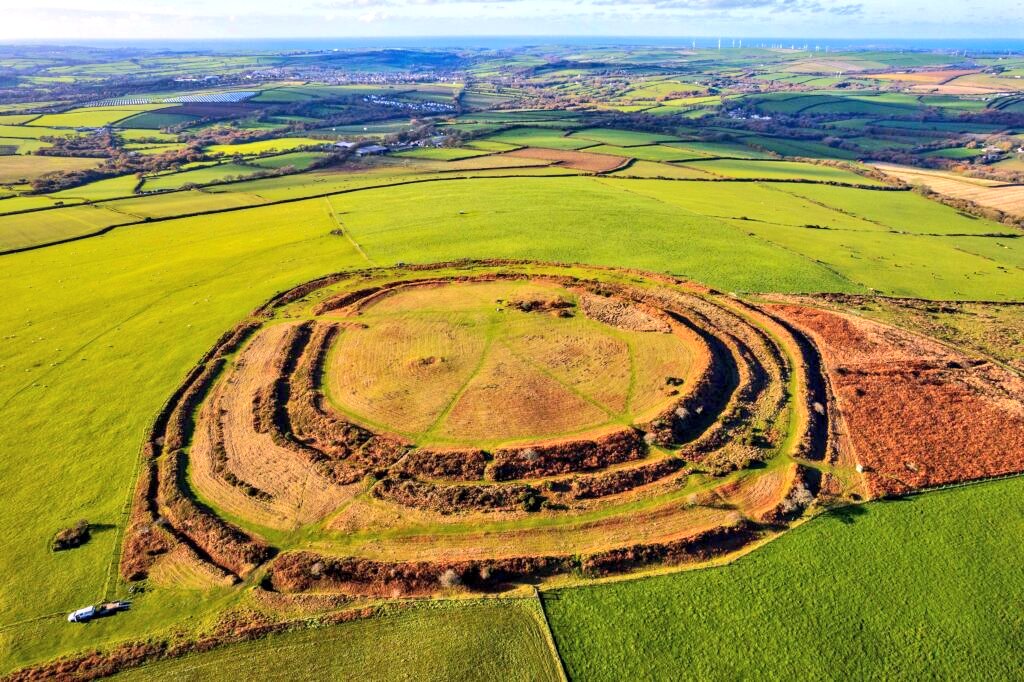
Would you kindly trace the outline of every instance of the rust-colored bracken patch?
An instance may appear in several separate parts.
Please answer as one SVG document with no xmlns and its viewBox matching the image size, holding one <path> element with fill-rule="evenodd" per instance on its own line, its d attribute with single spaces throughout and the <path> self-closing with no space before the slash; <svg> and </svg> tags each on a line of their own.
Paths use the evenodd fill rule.
<svg viewBox="0 0 1024 682">
<path fill-rule="evenodd" d="M 1024 471 L 1024 378 L 984 359 L 966 356 L 939 343 L 890 326 L 844 314 L 797 306 L 770 306 L 776 312 L 810 334 L 822 351 L 837 396 L 847 435 L 865 472 L 872 495 L 899 494 L 922 488 Z"/>
</svg>

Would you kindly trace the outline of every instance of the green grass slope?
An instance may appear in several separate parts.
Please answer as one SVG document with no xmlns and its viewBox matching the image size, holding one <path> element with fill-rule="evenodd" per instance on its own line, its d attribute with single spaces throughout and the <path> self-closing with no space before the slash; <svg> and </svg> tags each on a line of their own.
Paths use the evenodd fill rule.
<svg viewBox="0 0 1024 682">
<path fill-rule="evenodd" d="M 584 680 L 885 679 L 1014 679 L 1020 675 L 1018 652 L 1024 644 L 1024 616 L 1015 597 L 1024 591 L 1024 550 L 1019 540 L 1024 532 L 1024 479 L 1013 479 L 864 507 L 820 517 L 729 566 L 650 579 L 559 591 L 544 597 L 557 645 L 571 678 Z"/>
<path fill-rule="evenodd" d="M 0 373 L 0 450 L 19 456 L 0 458 L 0 490 L 8 526 L 0 545 L 0 572 L 6 577 L 0 590 L 0 625 L 0 660 L 3 668 L 80 649 L 98 642 L 134 637 L 217 604 L 209 595 L 175 599 L 158 592 L 141 600 L 127 618 L 107 619 L 88 628 L 68 628 L 61 614 L 103 597 L 119 534 L 114 528 L 98 533 L 84 548 L 57 554 L 48 549 L 53 534 L 80 518 L 119 528 L 126 498 L 132 488 L 140 443 L 149 422 L 186 371 L 223 331 L 276 291 L 325 273 L 365 263 L 346 240 L 329 234 L 334 225 L 322 202 L 298 218 L 292 205 L 261 211 L 259 220 L 225 220 L 218 215 L 117 231 L 103 237 L 6 257 L 0 277 L 7 294 L 0 318 L 6 345 Z"/>
<path fill-rule="evenodd" d="M 544 634 L 539 608 L 533 600 L 503 600 L 490 603 L 451 604 L 432 608 L 416 608 L 382 617 L 335 626 L 292 632 L 184 658 L 153 664 L 116 676 L 117 680 L 143 680 L 162 679 L 230 682 L 250 678 L 257 667 L 260 680 L 357 679 L 367 682 L 398 680 L 460 680 L 483 679 L 530 682 L 558 681 L 560 673 Z"/>
</svg>

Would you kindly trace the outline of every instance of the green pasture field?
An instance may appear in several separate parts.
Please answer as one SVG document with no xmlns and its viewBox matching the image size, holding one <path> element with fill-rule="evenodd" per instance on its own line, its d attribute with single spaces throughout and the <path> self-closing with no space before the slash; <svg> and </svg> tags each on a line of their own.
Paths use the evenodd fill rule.
<svg viewBox="0 0 1024 682">
<path fill-rule="evenodd" d="M 486 93 L 471 91 L 463 93 L 460 98 L 460 102 L 465 106 L 476 108 L 486 108 L 498 105 L 511 100 L 512 96 L 493 93 Z"/>
<path fill-rule="evenodd" d="M 248 176 L 260 171 L 261 169 L 253 166 L 231 163 L 225 163 L 179 172 L 147 177 L 143 186 L 143 191 L 152 191 L 171 190 L 180 188 L 187 184 L 203 185 L 216 183 Z"/>
<path fill-rule="evenodd" d="M 506 143 L 488 140 L 473 140 L 464 145 L 469 148 L 487 152 L 499 152 L 510 151 L 519 148 L 520 145 Z"/>
<path fill-rule="evenodd" d="M 817 182 L 839 182 L 862 185 L 882 185 L 879 181 L 839 168 L 800 162 L 759 160 L 725 159 L 702 161 L 690 161 L 689 164 L 705 172 L 731 178 L 776 180 L 787 179 L 799 179 Z"/>
<path fill-rule="evenodd" d="M 804 140 L 794 140 L 766 137 L 746 137 L 745 142 L 784 156 L 792 156 L 810 158 L 831 158 L 849 160 L 857 158 L 857 154 L 844 149 L 834 148 L 817 142 Z"/>
<path fill-rule="evenodd" d="M 401 152 L 395 156 L 406 158 L 423 159 L 445 161 L 453 161 L 481 156 L 489 154 L 489 151 L 455 147 L 439 147 L 435 148 L 419 148 Z"/>
<path fill-rule="evenodd" d="M 919 121 L 885 120 L 875 123 L 881 127 L 898 128 L 912 130 L 934 130 L 948 132 L 975 133 L 995 133 L 1005 128 L 999 125 L 958 121 Z"/>
<path fill-rule="evenodd" d="M 913 192 L 874 192 L 867 196 L 863 192 L 853 188 L 816 185 L 793 184 L 785 186 L 777 186 L 778 191 L 806 198 L 857 216 L 893 231 L 921 234 L 978 235 L 1008 232 L 1005 227 L 952 210 L 937 202 L 929 200 Z"/>
<path fill-rule="evenodd" d="M 299 170 L 305 170 L 312 164 L 328 156 L 326 153 L 316 152 L 293 152 L 273 156 L 253 159 L 247 163 L 264 168 L 277 169 L 292 166 Z"/>
<path fill-rule="evenodd" d="M 65 170 L 79 170 L 97 167 L 104 159 L 93 158 L 14 155 L 16 156 L 0 156 L 0 184 L 16 184 L 23 180 L 30 180 L 49 172 Z"/>
<path fill-rule="evenodd" d="M 354 172 L 350 170 L 318 170 L 293 176 L 256 179 L 222 186 L 215 185 L 205 189 L 208 194 L 234 194 L 239 193 L 257 195 L 271 201 L 294 199 L 377 186 L 385 186 L 403 182 L 445 179 L 455 177 L 484 175 L 487 171 L 466 171 L 462 173 L 438 175 L 438 170 L 450 170 L 452 162 L 444 162 L 407 159 L 397 159 L 392 157 L 387 159 L 388 164 L 377 167 L 371 167 L 362 172 Z M 499 168 L 494 172 L 518 174 L 547 169 Z M 559 169 L 553 169 L 563 174 L 572 172 Z"/>
<path fill-rule="evenodd" d="M 16 148 L 16 154 L 30 154 L 41 149 L 51 147 L 51 144 L 36 139 L 8 138 L 0 137 L 0 146 L 10 146 Z"/>
<path fill-rule="evenodd" d="M 1018 171 L 1016 172 L 1024 171 L 1024 159 L 1019 153 L 997 162 L 993 166 L 997 168 L 1013 171 Z"/>
<path fill-rule="evenodd" d="M 116 127 L 121 128 L 151 129 L 155 130 L 190 122 L 200 117 L 188 114 L 178 114 L 171 111 L 142 112 L 118 121 Z"/>
<path fill-rule="evenodd" d="M 392 133 L 397 133 L 411 128 L 410 118 L 401 118 L 382 121 L 375 121 L 367 123 L 316 129 L 308 132 L 332 136 L 380 136 Z"/>
<path fill-rule="evenodd" d="M 653 145 L 629 147 L 620 147 L 603 144 L 585 149 L 589 152 L 634 158 L 649 161 L 659 161 L 663 162 L 685 160 L 694 156 L 685 151 L 674 147 L 657 145 Z"/>
<path fill-rule="evenodd" d="M 161 132 L 155 129 L 145 129 L 119 128 L 114 132 L 126 142 L 150 141 L 154 140 L 158 142 L 174 143 L 179 139 L 176 135 Z"/>
<path fill-rule="evenodd" d="M 845 114 L 853 116 L 863 115 L 880 116 L 888 116 L 912 113 L 921 106 L 915 102 L 893 101 L 888 101 L 879 97 L 841 98 L 831 98 L 830 101 L 818 103 L 800 110 L 804 113 L 815 114 Z"/>
<path fill-rule="evenodd" d="M 595 141 L 564 136 L 565 130 L 533 127 L 522 127 L 500 132 L 487 138 L 488 140 L 509 143 L 518 145 L 567 150 L 575 150 L 598 145 Z"/>
<path fill-rule="evenodd" d="M 1019 240 L 1002 240 L 997 250 L 994 238 L 944 237 L 894 234 L 886 232 L 848 232 L 755 223 L 748 226 L 751 233 L 833 268 L 851 283 L 896 296 L 1001 301 L 1020 299 L 1024 294 L 1024 282 L 1014 267 L 1020 262 L 1022 246 Z M 1007 254 L 998 253 L 999 260 L 994 260 L 991 254 L 1005 247 Z M 815 238 L 807 238 L 810 231 L 822 233 Z M 1011 267 L 1000 266 L 1003 262 Z"/>
<path fill-rule="evenodd" d="M 855 53 L 862 59 L 880 62 L 891 67 L 898 68 L 925 67 L 929 66 L 933 67 L 949 65 L 956 62 L 956 58 L 945 54 L 937 54 L 925 52 L 913 52 L 878 51 L 874 52 Z"/>
<path fill-rule="evenodd" d="M 101 127 L 113 124 L 140 113 L 166 108 L 170 105 L 162 104 L 151 104 L 149 105 L 128 105 L 112 107 L 89 107 L 71 110 L 60 114 L 47 114 L 39 117 L 27 125 L 33 126 L 58 127 Z"/>
<path fill-rule="evenodd" d="M 623 92 L 621 97 L 644 100 L 653 100 L 660 97 L 667 97 L 675 93 L 683 93 L 698 92 L 704 90 L 701 86 L 673 80 L 643 81 L 639 86 L 633 87 Z"/>
<path fill-rule="evenodd" d="M 0 214 L 6 214 L 34 209 L 45 208 L 56 206 L 61 200 L 52 198 L 45 195 L 27 195 L 29 194 L 17 195 L 12 194 L 0 200 Z M 77 203 L 77 200 L 63 199 L 63 204 L 70 205 Z"/>
<path fill-rule="evenodd" d="M 0 124 L 0 137 L 31 139 L 37 140 L 42 137 L 52 136 L 53 137 L 72 136 L 79 135 L 75 131 L 24 125 L 10 125 Z"/>
<path fill-rule="evenodd" d="M 676 116 L 680 118 L 691 119 L 697 119 L 709 115 L 713 113 L 713 107 L 701 106 L 695 107 L 691 105 L 683 106 L 667 106 L 663 105 L 648 110 L 645 112 L 655 116 Z"/>
<path fill-rule="evenodd" d="M 248 101 L 260 103 L 292 103 L 313 101 L 319 99 L 327 99 L 356 96 L 370 94 L 392 94 L 414 90 L 417 86 L 411 85 L 390 86 L 386 85 L 346 85 L 338 86 L 316 85 L 288 86 L 267 89 Z"/>
<path fill-rule="evenodd" d="M 263 91 L 249 100 L 252 102 L 259 103 L 292 103 L 307 102 L 316 99 L 314 95 L 292 88 L 271 88 Z"/>
<path fill-rule="evenodd" d="M 660 102 L 661 106 L 680 107 L 684 107 L 694 105 L 699 105 L 716 104 L 722 102 L 722 96 L 718 95 L 710 95 L 708 96 L 700 96 L 686 97 L 671 99 L 667 99 Z"/>
<path fill-rule="evenodd" d="M 72 199 L 77 199 L 89 201 L 96 201 L 120 197 L 131 196 L 139 181 L 135 175 L 125 175 L 101 180 L 50 194 L 53 199 L 65 201 Z"/>
<path fill-rule="evenodd" d="M 861 130 L 875 123 L 877 119 L 866 117 L 855 117 L 846 119 L 828 122 L 822 125 L 828 129 L 829 127 L 857 130 Z"/>
<path fill-rule="evenodd" d="M 446 131 L 452 131 L 484 135 L 500 131 L 503 126 L 499 124 L 479 123 L 465 123 L 458 122 L 454 123 L 445 123 L 439 124 L 439 128 Z M 474 140 L 466 146 L 472 146 L 472 142 L 477 142 L 490 143 L 486 140 Z M 508 145 L 511 147 L 517 147 L 522 145 Z"/>
<path fill-rule="evenodd" d="M 665 145 L 683 150 L 688 154 L 688 158 L 705 158 L 716 157 L 756 159 L 761 158 L 770 158 L 768 154 L 754 150 L 740 143 L 728 142 L 714 142 L 686 141 L 685 142 L 669 143 Z"/>
<path fill-rule="evenodd" d="M 744 190 L 735 191 L 730 183 L 706 183 L 696 192 L 679 192 L 669 183 L 646 180 L 615 180 L 625 184 L 631 193 L 650 196 L 662 202 L 721 219 L 750 237 L 761 239 L 829 269 L 850 287 L 873 289 L 889 295 L 972 300 L 1017 300 L 1024 294 L 1024 284 L 1012 267 L 1020 264 L 1024 249 L 1021 240 L 969 236 L 914 234 L 912 221 L 909 229 L 872 222 L 872 202 L 899 201 L 885 192 L 851 189 L 860 196 L 837 203 L 835 209 L 788 194 L 792 190 L 818 187 L 804 184 L 743 184 Z M 978 228 L 989 234 L 1005 233 L 1004 226 L 978 219 Z M 936 204 L 938 217 L 956 215 L 955 210 Z M 864 218 L 849 214 L 850 207 L 855 211 L 863 205 Z M 808 225 L 831 228 L 812 230 Z M 912 202 L 920 197 L 907 196 Z"/>
<path fill-rule="evenodd" d="M 788 93 L 773 93 L 768 95 L 751 98 L 756 104 L 757 108 L 767 113 L 795 114 L 816 104 L 832 102 L 834 98 L 826 95 L 804 95 Z"/>
<path fill-rule="evenodd" d="M 657 104 L 653 102 L 649 102 L 642 104 L 632 104 L 606 103 L 602 102 L 597 104 L 598 108 L 618 111 L 628 113 L 651 110 L 657 108 Z"/>
<path fill-rule="evenodd" d="M 544 593 L 544 603 L 560 653 L 570 678 L 593 680 L 650 679 L 924 679 L 1013 678 L 1017 673 L 1015 658 L 1006 654 L 1024 645 L 1024 617 L 1009 596 L 1024 590 L 1024 575 L 1016 568 L 1024 558 L 1018 537 L 1024 530 L 1024 481 L 1020 478 L 839 510 L 809 522 L 729 566 L 647 579 Z"/>
<path fill-rule="evenodd" d="M 230 145 L 214 145 L 207 147 L 206 151 L 212 154 L 223 154 L 229 156 L 237 154 L 258 154 L 290 151 L 307 147 L 323 147 L 329 144 L 328 140 L 305 137 L 285 137 Z"/>
<path fill-rule="evenodd" d="M 985 109 L 988 103 L 985 99 L 973 99 L 944 95 L 926 95 L 920 97 L 919 100 L 923 105 L 945 109 L 951 109 L 967 111 L 980 111 Z"/>
<path fill-rule="evenodd" d="M 527 682 L 557 682 L 561 676 L 548 640 L 537 600 L 494 600 L 415 607 L 341 625 L 300 630 L 192 656 L 152 664 L 114 677 L 119 680 L 223 680 L 227 682 L 248 677 L 257 666 L 261 680 L 328 679 L 355 679 L 384 682 L 399 679 L 442 680 L 497 679 Z"/>
<path fill-rule="evenodd" d="M 38 118 L 39 114 L 0 114 L 0 125 L 22 125 Z"/>
<path fill-rule="evenodd" d="M 74 206 L 60 209 L 0 216 L 0 250 L 8 250 L 95 232 L 99 229 L 113 225 L 132 222 L 134 218 L 97 206 Z"/>
<path fill-rule="evenodd" d="M 871 152 L 890 149 L 908 149 L 914 147 L 916 143 L 883 138 L 876 138 L 864 136 L 847 137 L 845 141 L 852 142 L 862 149 Z"/>
<path fill-rule="evenodd" d="M 975 149 L 964 147 L 951 147 L 923 153 L 922 156 L 927 157 L 935 157 L 951 159 L 971 159 L 986 154 L 982 149 Z"/>
<path fill-rule="evenodd" d="M 539 121 L 562 121 L 575 119 L 576 113 L 558 110 L 539 110 L 508 110 L 481 112 L 459 115 L 455 120 L 461 122 L 467 121 L 471 122 L 502 123 L 510 124 L 515 123 L 533 123 Z"/>
<path fill-rule="evenodd" d="M 580 138 L 611 146 L 624 147 L 653 145 L 662 142 L 673 142 L 679 139 L 671 135 L 624 130 L 594 128 L 573 132 L 572 137 Z"/>
<path fill-rule="evenodd" d="M 144 220 L 148 218 L 163 218 L 193 214 L 202 212 L 217 211 L 245 206 L 252 206 L 265 203 L 263 198 L 241 191 L 214 193 L 208 191 L 190 190 L 124 199 L 104 204 L 109 209 L 127 214 L 137 220 Z"/>
<path fill-rule="evenodd" d="M 711 179 L 715 176 L 700 171 L 696 166 L 675 165 L 668 163 L 637 160 L 625 167 L 611 172 L 610 175 L 618 177 L 643 178 L 703 179 Z"/>
<path fill-rule="evenodd" d="M 372 186 L 379 186 L 416 179 L 429 179 L 433 176 L 416 163 L 411 169 L 387 168 L 377 171 L 370 169 L 363 173 L 319 170 L 288 177 L 277 177 L 256 179 L 224 186 L 213 186 L 205 190 L 209 193 L 251 193 L 272 201 L 294 199 Z"/>
<path fill-rule="evenodd" d="M 143 155 L 150 155 L 161 154 L 185 148 L 186 144 L 182 143 L 154 144 L 152 143 L 142 143 L 138 144 L 126 144 L 125 149 L 137 152 Z"/>
</svg>

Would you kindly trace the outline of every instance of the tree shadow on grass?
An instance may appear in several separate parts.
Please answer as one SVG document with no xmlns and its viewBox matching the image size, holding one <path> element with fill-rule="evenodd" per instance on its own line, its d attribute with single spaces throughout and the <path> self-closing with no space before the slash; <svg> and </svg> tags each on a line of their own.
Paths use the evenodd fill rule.
<svg viewBox="0 0 1024 682">
<path fill-rule="evenodd" d="M 857 519 L 869 513 L 869 506 L 864 504 L 847 504 L 829 508 L 826 515 L 837 519 L 843 523 L 849 525 L 855 523 Z M 890 504 L 911 503 L 915 500 L 913 496 L 899 496 L 893 495 L 882 497 L 872 501 L 872 505 L 881 504 Z"/>
<path fill-rule="evenodd" d="M 844 506 L 834 507 L 826 511 L 826 516 L 838 519 L 842 524 L 850 525 L 855 524 L 858 518 L 868 514 L 868 510 L 865 505 L 857 504 L 849 504 Z"/>
</svg>

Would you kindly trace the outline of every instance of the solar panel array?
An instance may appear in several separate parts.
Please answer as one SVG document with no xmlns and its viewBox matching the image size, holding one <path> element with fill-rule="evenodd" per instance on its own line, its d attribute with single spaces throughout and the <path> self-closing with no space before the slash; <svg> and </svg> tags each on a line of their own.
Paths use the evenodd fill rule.
<svg viewBox="0 0 1024 682">
<path fill-rule="evenodd" d="M 111 98 L 102 100 L 91 102 L 81 106 L 92 107 L 103 107 L 125 105 L 140 105 L 153 103 L 155 100 L 152 98 Z"/>
<path fill-rule="evenodd" d="M 163 102 L 170 103 L 237 103 L 256 95 L 259 91 L 233 91 L 229 92 L 185 95 L 163 99 Z"/>
<path fill-rule="evenodd" d="M 231 92 L 207 93 L 195 94 L 164 98 L 140 97 L 131 97 L 111 98 L 87 103 L 80 106 L 87 107 L 100 107 L 141 105 L 155 103 L 235 103 L 243 101 L 257 95 L 260 91 L 229 91 Z"/>
</svg>

